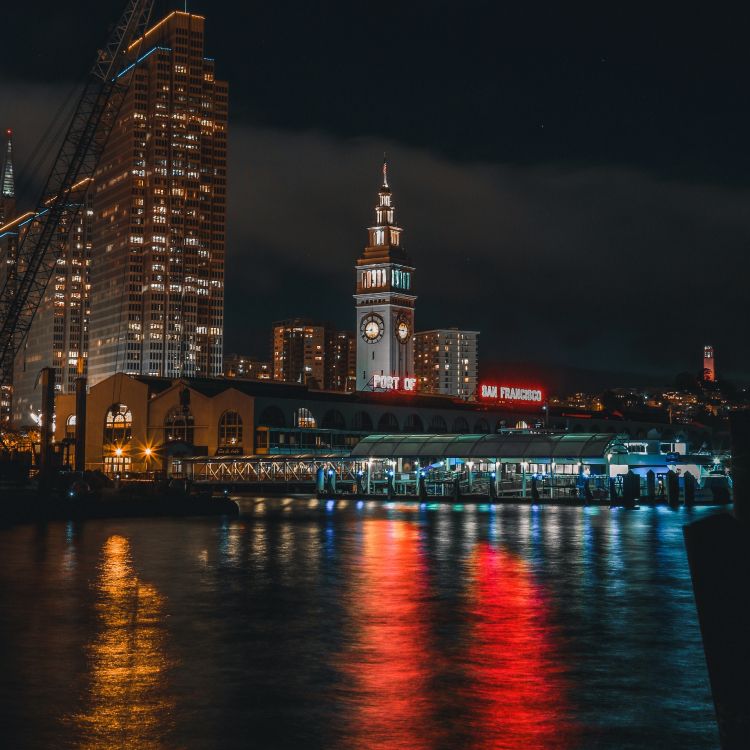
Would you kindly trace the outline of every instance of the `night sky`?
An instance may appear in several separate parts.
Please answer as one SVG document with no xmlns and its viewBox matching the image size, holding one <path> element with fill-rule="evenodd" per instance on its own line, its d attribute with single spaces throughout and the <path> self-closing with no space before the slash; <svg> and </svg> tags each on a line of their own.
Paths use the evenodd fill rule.
<svg viewBox="0 0 750 750">
<path fill-rule="evenodd" d="M 417 330 L 454 325 L 482 331 L 479 355 L 485 364 L 543 363 L 554 368 L 582 367 L 669 382 L 678 371 L 699 371 L 703 343 L 715 344 L 719 374 L 750 381 L 750 351 L 747 345 L 750 232 L 750 71 L 744 22 L 703 5 L 700 16 L 610 3 L 584 14 L 571 5 L 433 2 L 366 3 L 338 0 L 314 3 L 247 3 L 239 13 L 229 2 L 191 3 L 188 9 L 207 15 L 207 54 L 217 59 L 217 76 L 230 83 L 230 147 L 225 350 L 267 357 L 272 320 L 293 316 L 327 319 L 343 328 L 354 328 L 353 269 L 372 220 L 383 152 L 387 150 L 397 218 L 417 268 Z M 26 6 L 5 7 L 0 74 L 0 125 L 15 129 L 17 180 L 29 183 L 23 168 L 50 118 L 92 62 L 123 2 L 35 2 L 31 24 Z M 29 208 L 35 196 L 28 188 L 19 208 Z M 180 5 L 157 3 L 157 16 Z"/>
</svg>

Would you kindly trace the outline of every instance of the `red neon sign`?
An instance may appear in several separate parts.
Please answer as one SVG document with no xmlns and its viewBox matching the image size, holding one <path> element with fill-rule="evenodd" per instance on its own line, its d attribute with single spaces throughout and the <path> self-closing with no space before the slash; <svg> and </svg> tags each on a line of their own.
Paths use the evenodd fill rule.
<svg viewBox="0 0 750 750">
<path fill-rule="evenodd" d="M 540 389 L 521 386 L 501 384 L 480 384 L 479 397 L 486 400 L 492 400 L 504 402 L 538 404 L 544 403 L 544 392 Z"/>
<path fill-rule="evenodd" d="M 378 391 L 401 391 L 412 392 L 416 391 L 416 378 L 374 374 L 372 378 L 372 389 Z"/>
</svg>

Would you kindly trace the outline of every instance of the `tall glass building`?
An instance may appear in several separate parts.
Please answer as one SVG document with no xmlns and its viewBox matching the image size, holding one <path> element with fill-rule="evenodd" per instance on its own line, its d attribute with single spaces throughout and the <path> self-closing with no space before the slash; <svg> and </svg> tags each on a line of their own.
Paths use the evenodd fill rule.
<svg viewBox="0 0 750 750">
<path fill-rule="evenodd" d="M 74 393 L 76 377 L 86 374 L 89 343 L 89 277 L 91 258 L 91 225 L 92 219 L 90 178 L 77 184 L 71 192 L 69 208 L 59 227 L 61 251 L 56 261 L 54 270 L 23 346 L 15 359 L 13 377 L 13 422 L 18 425 L 29 425 L 35 423 L 41 408 L 42 393 L 37 384 L 40 370 L 45 367 L 53 367 L 55 372 L 55 390 L 60 393 Z M 19 217 L 18 232 L 21 237 L 34 220 L 34 213 Z"/>
<path fill-rule="evenodd" d="M 227 83 L 215 80 L 213 60 L 204 54 L 204 17 L 175 10 L 152 27 L 131 48 L 133 62 L 119 74 L 132 77 L 129 90 L 94 178 L 93 195 L 90 349 L 88 359 L 89 384 L 93 385 L 116 372 L 173 377 L 210 377 L 222 374 L 227 144 Z"/>
</svg>

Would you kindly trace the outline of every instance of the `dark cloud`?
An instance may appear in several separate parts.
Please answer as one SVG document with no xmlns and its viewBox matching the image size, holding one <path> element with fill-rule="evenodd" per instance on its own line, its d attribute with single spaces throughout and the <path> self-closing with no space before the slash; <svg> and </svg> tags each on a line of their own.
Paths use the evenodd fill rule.
<svg viewBox="0 0 750 750">
<path fill-rule="evenodd" d="M 398 218 L 418 270 L 418 328 L 457 325 L 482 330 L 482 354 L 493 360 L 531 359 L 604 369 L 670 374 L 681 369 L 698 369 L 702 343 L 714 342 L 725 369 L 741 376 L 750 370 L 750 360 L 730 321 L 744 321 L 743 285 L 750 266 L 745 249 L 750 244 L 750 193 L 746 190 L 665 180 L 645 172 L 614 167 L 465 165 L 423 151 L 375 139 L 337 139 L 321 134 L 280 132 L 235 126 L 231 133 L 229 312 L 251 309 L 253 320 L 261 321 L 292 314 L 310 314 L 352 326 L 353 263 L 365 242 L 365 228 L 372 219 L 381 155 L 388 152 Z M 247 348 L 266 345 L 266 336 L 248 339 Z M 229 344 L 242 348 L 243 338 L 230 333 Z"/>
<path fill-rule="evenodd" d="M 668 376 L 679 370 L 699 368 L 701 344 L 711 342 L 717 347 L 719 368 L 740 378 L 750 375 L 750 357 L 741 332 L 747 319 L 744 289 L 750 263 L 750 191 L 707 183 L 669 180 L 647 171 L 612 166 L 514 165 L 453 161 L 438 153 L 377 138 L 344 138 L 326 134 L 253 127 L 234 120 L 230 125 L 229 242 L 227 252 L 227 350 L 267 354 L 272 319 L 304 314 L 353 328 L 353 265 L 365 242 L 367 225 L 372 221 L 383 151 L 388 152 L 398 220 L 405 229 L 405 242 L 417 266 L 417 328 L 453 325 L 481 330 L 482 358 L 494 361 L 528 360 Z M 0 121 L 16 128 L 17 170 L 21 175 L 36 141 L 67 87 L 44 88 L 30 85 L 0 89 Z"/>
</svg>

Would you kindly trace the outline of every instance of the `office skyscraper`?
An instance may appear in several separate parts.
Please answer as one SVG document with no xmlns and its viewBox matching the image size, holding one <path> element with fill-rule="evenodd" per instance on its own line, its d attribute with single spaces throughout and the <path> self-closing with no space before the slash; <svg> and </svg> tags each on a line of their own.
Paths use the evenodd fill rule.
<svg viewBox="0 0 750 750">
<path fill-rule="evenodd" d="M 133 62 L 119 74 L 132 77 L 129 90 L 94 178 L 93 199 L 89 381 L 92 385 L 116 372 L 177 377 L 218 376 L 222 374 L 227 142 L 227 83 L 214 80 L 214 60 L 204 56 L 204 17 L 175 10 L 151 28 L 131 47 Z"/>
<path fill-rule="evenodd" d="M 18 232 L 14 222 L 16 212 L 15 195 L 15 184 L 13 168 L 12 147 L 12 132 L 9 128 L 6 132 L 6 145 L 2 160 L 2 171 L 0 175 L 0 289 L 8 282 L 14 283 Z M 0 424 L 9 422 L 11 414 L 12 390 L 10 384 L 0 384 Z"/>
<path fill-rule="evenodd" d="M 0 203 L 0 225 L 4 224 L 15 217 L 15 184 L 12 153 L 12 132 L 9 128 L 6 132 L 6 143 L 2 163 Z"/>
<path fill-rule="evenodd" d="M 71 190 L 69 205 L 58 228 L 61 252 L 56 261 L 55 269 L 42 299 L 23 347 L 16 357 L 13 368 L 12 419 L 18 425 L 32 425 L 41 408 L 41 389 L 36 385 L 40 370 L 44 367 L 54 367 L 56 391 L 66 393 L 74 391 L 77 374 L 85 374 L 88 330 L 88 278 L 91 246 L 89 232 L 92 213 L 87 203 L 89 180 L 83 180 Z M 2 211 L 8 222 L 0 228 L 0 240 L 4 262 L 2 284 L 16 285 L 18 270 L 18 246 L 26 231 L 33 225 L 35 215 L 32 211 L 10 219 L 15 213 L 15 191 L 12 158 L 11 132 L 7 131 L 6 157 L 2 177 Z M 3 387 L 1 408 L 7 412 L 10 401 L 10 389 Z"/>
<path fill-rule="evenodd" d="M 86 374 L 89 315 L 89 274 L 91 254 L 90 226 L 93 213 L 90 206 L 89 179 L 80 182 L 71 192 L 70 211 L 65 213 L 59 227 L 61 252 L 57 259 L 54 271 L 22 348 L 15 359 L 13 377 L 13 422 L 19 425 L 30 425 L 41 409 L 41 389 L 36 385 L 40 370 L 45 367 L 54 367 L 56 392 L 74 393 L 76 377 Z M 17 228 L 19 238 L 34 221 L 34 213 L 29 213 L 20 218 Z"/>
</svg>

